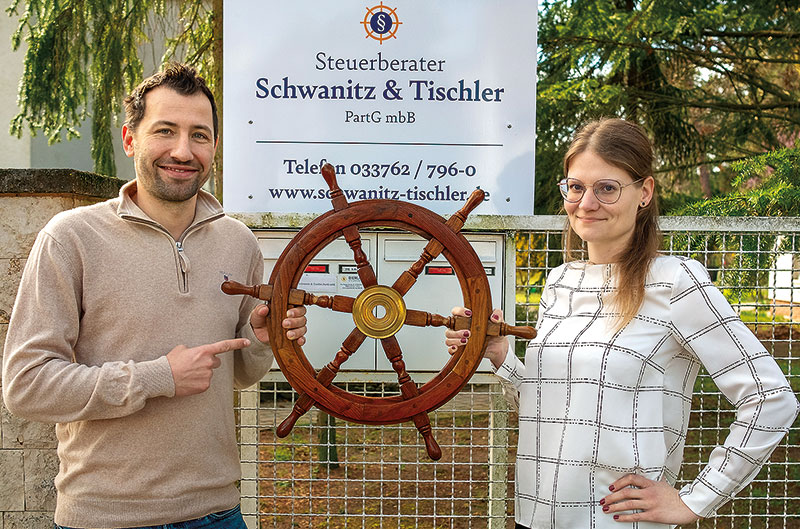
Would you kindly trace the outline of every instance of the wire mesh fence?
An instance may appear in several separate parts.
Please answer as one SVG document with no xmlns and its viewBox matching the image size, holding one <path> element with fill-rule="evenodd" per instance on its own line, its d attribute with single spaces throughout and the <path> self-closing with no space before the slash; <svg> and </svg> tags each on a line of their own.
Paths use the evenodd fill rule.
<svg viewBox="0 0 800 529">
<path fill-rule="evenodd" d="M 259 385 L 237 394 L 243 477 L 241 484 L 243 512 L 250 528 L 513 528 L 514 461 L 517 438 L 517 415 L 508 411 L 499 385 L 492 374 L 477 374 L 455 399 L 430 414 L 432 426 L 444 454 L 440 461 L 430 461 L 414 424 L 371 426 L 348 423 L 314 410 L 301 419 L 286 439 L 275 436 L 276 427 L 289 413 L 297 396 L 279 372 L 271 372 Z M 800 393 L 800 241 L 796 219 L 782 223 L 769 219 L 683 219 L 663 221 L 666 253 L 691 257 L 703 263 L 720 289 L 779 364 L 796 393 Z M 696 523 L 699 528 L 800 528 L 800 424 L 798 420 L 754 481 L 712 517 Z M 530 231 L 515 230 L 509 237 L 516 243 L 516 323 L 535 325 L 539 299 L 548 272 L 561 263 L 561 218 L 544 219 L 546 226 Z M 696 382 L 689 430 L 678 487 L 694 478 L 701 469 L 713 448 L 723 442 L 736 413 L 703 369 Z M 366 396 L 388 396 L 400 394 L 394 373 L 351 372 L 338 375 L 336 384 L 347 391 Z M 428 374 L 414 374 L 415 381 L 424 383 Z M 525 344 L 518 340 L 516 354 L 522 355 Z"/>
</svg>

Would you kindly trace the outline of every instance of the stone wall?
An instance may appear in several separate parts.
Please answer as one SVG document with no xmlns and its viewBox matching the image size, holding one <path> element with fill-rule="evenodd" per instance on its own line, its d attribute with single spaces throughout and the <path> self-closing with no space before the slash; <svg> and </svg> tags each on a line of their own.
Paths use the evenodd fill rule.
<svg viewBox="0 0 800 529">
<path fill-rule="evenodd" d="M 95 174 L 63 169 L 0 169 L 0 343 L 4 344 L 9 320 L 25 263 L 38 231 L 58 212 L 116 196 L 124 181 Z M 58 470 L 54 425 L 31 422 L 11 415 L 5 407 L 0 396 L 0 529 L 27 529 L 52 528 L 55 505 L 55 491 L 53 480 Z"/>
</svg>

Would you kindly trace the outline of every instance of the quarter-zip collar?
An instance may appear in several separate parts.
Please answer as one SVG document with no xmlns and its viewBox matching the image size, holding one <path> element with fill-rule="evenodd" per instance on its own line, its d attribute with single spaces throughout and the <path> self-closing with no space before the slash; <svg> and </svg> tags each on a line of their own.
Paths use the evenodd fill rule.
<svg viewBox="0 0 800 529">
<path fill-rule="evenodd" d="M 136 205 L 131 196 L 137 191 L 137 181 L 133 180 L 123 185 L 120 191 L 120 202 L 116 211 L 120 217 L 127 220 L 133 220 L 146 223 L 158 228 L 168 233 L 166 229 L 147 215 Z M 199 225 L 212 221 L 224 216 L 224 212 L 220 204 L 213 195 L 201 189 L 198 193 L 196 202 L 195 215 L 194 219 L 181 236 L 179 240 L 183 240 L 187 234 Z"/>
<path fill-rule="evenodd" d="M 201 190 L 198 193 L 194 218 L 192 222 L 176 241 L 167 229 L 144 213 L 134 201 L 131 196 L 136 190 L 137 182 L 134 180 L 124 185 L 120 190 L 120 202 L 117 208 L 117 214 L 124 220 L 148 226 L 164 234 L 171 243 L 176 266 L 179 292 L 186 295 L 189 291 L 189 285 L 190 263 L 188 255 L 184 252 L 184 243 L 188 235 L 197 229 L 224 216 L 224 212 L 220 204 L 211 194 Z"/>
</svg>

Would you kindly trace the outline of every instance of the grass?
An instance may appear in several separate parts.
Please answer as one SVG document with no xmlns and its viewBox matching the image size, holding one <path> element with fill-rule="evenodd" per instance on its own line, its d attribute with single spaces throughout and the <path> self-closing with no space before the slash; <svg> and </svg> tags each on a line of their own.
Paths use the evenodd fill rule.
<svg viewBox="0 0 800 529">
<path fill-rule="evenodd" d="M 437 463 L 428 459 L 418 433 L 413 426 L 396 425 L 381 427 L 347 424 L 336 427 L 340 463 L 338 469 L 331 469 L 317 461 L 315 445 L 319 428 L 312 423 L 296 428 L 288 439 L 277 439 L 270 428 L 260 431 L 259 497 L 262 529 L 299 527 L 306 528 L 328 527 L 338 529 L 379 527 L 386 528 L 485 528 L 489 510 L 488 413 L 448 413 L 432 414 L 433 430 L 445 454 Z M 716 518 L 704 519 L 697 525 L 702 529 L 737 527 L 755 528 L 784 527 L 784 520 L 800 516 L 800 504 L 794 499 L 800 497 L 800 429 L 797 424 L 750 485 L 737 494 L 737 499 L 721 507 Z M 723 441 L 734 418 L 732 407 L 718 393 L 709 377 L 699 377 L 690 424 L 679 487 L 693 479 L 708 459 L 712 448 Z M 517 432 L 510 428 L 508 448 L 509 463 L 507 482 L 500 485 L 505 491 L 506 527 L 513 528 L 513 455 Z M 513 413 L 508 424 L 517 424 Z"/>
<path fill-rule="evenodd" d="M 318 427 L 297 428 L 288 439 L 278 439 L 270 429 L 261 430 L 259 477 L 260 511 L 262 528 L 319 527 L 341 528 L 362 527 L 450 527 L 454 528 L 485 527 L 488 510 L 489 468 L 488 463 L 488 414 L 450 414 L 434 419 L 434 432 L 445 454 L 438 463 L 428 459 L 414 426 L 389 426 L 381 428 L 355 425 L 339 426 L 336 432 L 340 457 L 339 468 L 331 469 L 316 460 L 316 451 L 311 445 L 317 434 Z M 513 485 L 506 484 L 506 496 L 513 498 Z"/>
</svg>

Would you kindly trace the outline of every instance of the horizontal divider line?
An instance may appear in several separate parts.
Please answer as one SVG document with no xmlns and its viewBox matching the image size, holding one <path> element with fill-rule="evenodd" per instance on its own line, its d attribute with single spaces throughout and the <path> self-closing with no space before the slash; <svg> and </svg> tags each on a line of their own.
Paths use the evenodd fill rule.
<svg viewBox="0 0 800 529">
<path fill-rule="evenodd" d="M 409 146 L 445 146 L 468 147 L 502 147 L 504 144 L 484 143 L 447 143 L 425 142 L 377 142 L 355 141 L 305 141 L 283 140 L 256 140 L 256 144 L 313 144 L 336 145 L 386 145 Z"/>
</svg>

